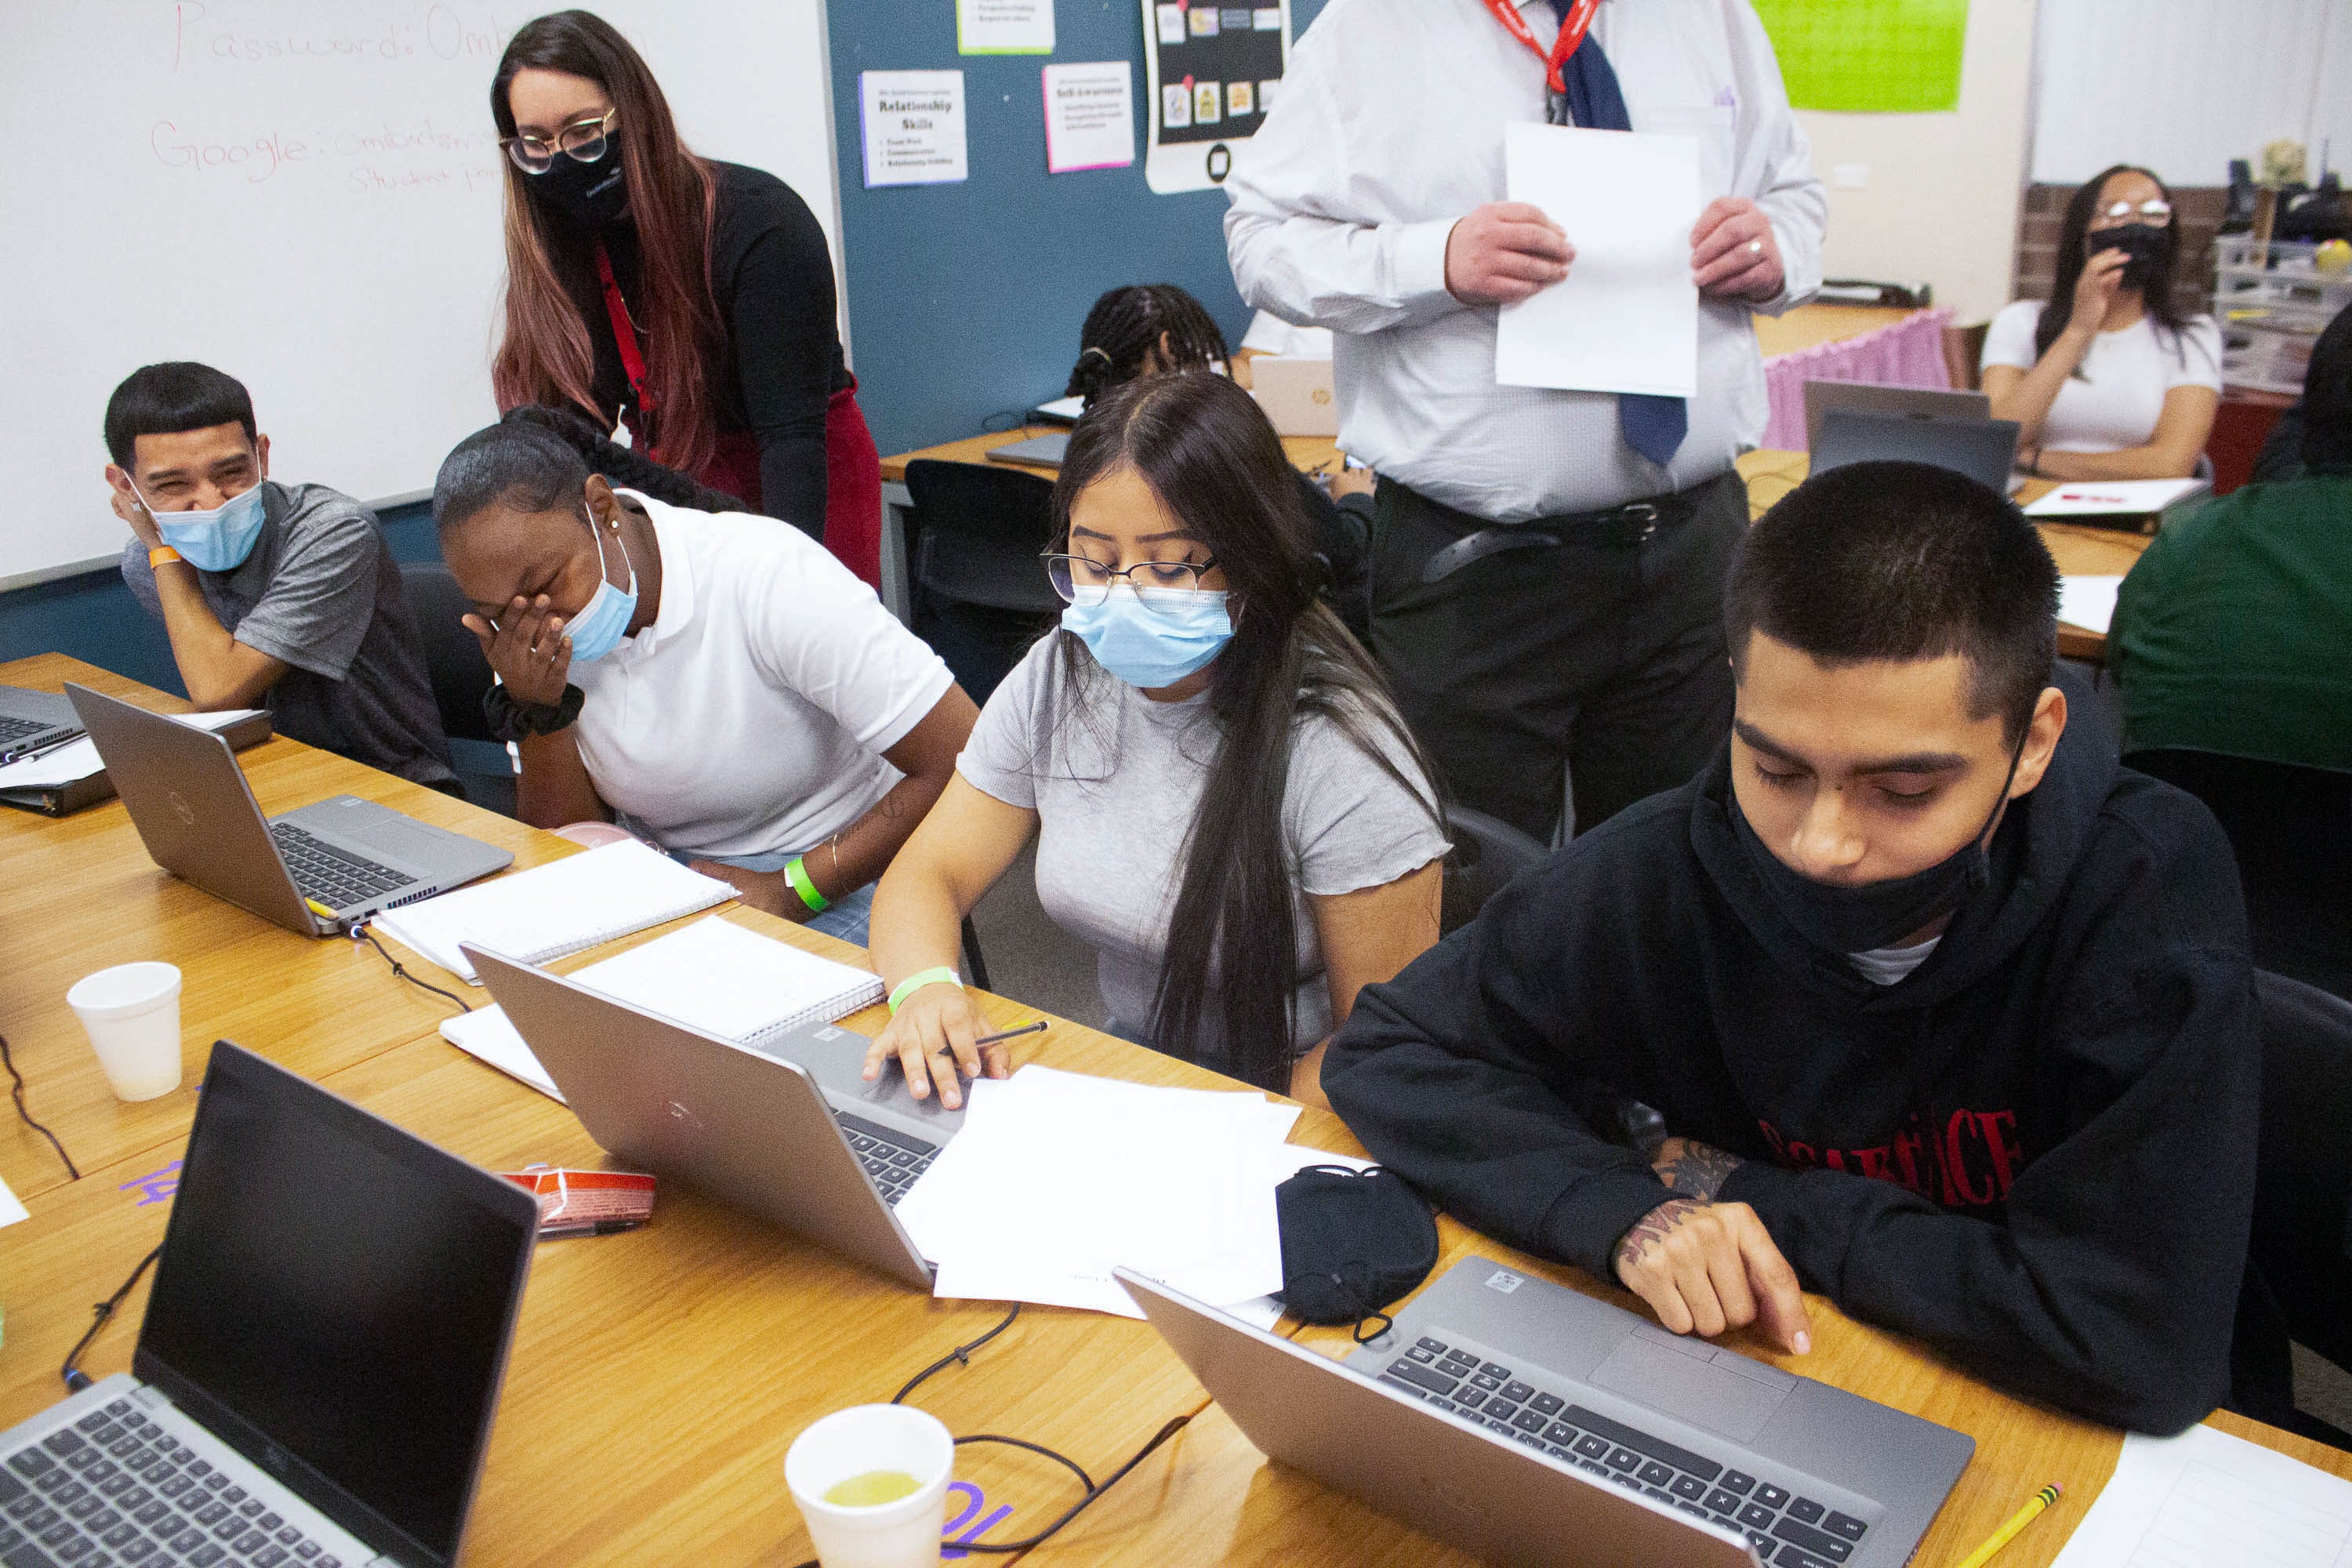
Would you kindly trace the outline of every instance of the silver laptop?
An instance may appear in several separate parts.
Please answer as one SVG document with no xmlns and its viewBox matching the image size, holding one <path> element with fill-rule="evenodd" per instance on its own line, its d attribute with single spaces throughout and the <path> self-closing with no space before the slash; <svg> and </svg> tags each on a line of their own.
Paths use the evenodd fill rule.
<svg viewBox="0 0 2352 1568">
<path fill-rule="evenodd" d="M 511 853 L 354 796 L 335 797 L 265 819 L 225 738 L 68 683 L 66 689 L 150 855 L 161 868 L 218 897 L 305 935 L 331 934 L 373 914 L 456 888 L 510 865 Z"/>
<path fill-rule="evenodd" d="M 1251 360 L 1252 393 L 1279 436 L 1336 437 L 1339 428 L 1334 386 L 1334 362 L 1329 358 L 1296 358 L 1262 355 Z"/>
<path fill-rule="evenodd" d="M 0 765 L 77 738 L 81 732 L 81 726 L 68 700 L 63 696 L 0 685 Z"/>
<path fill-rule="evenodd" d="M 1980 420 L 1990 417 L 1990 395 L 1979 391 L 1923 388 L 1833 381 L 1808 381 L 1803 384 L 1808 451 L 1818 446 L 1823 417 L 1832 409 L 1849 409 L 1923 418 Z"/>
<path fill-rule="evenodd" d="M 1396 1314 L 1391 1329 L 1337 1363 L 1120 1268 L 1116 1274 L 1148 1319 L 1257 1448 L 1485 1561 L 1588 1568 L 1697 1568 L 1767 1563 L 1784 1568 L 1901 1568 L 1973 1455 L 1973 1438 L 1693 1338 L 1673 1335 L 1631 1312 L 1474 1256 L 1455 1265 Z"/>
<path fill-rule="evenodd" d="M 0 1559 L 14 1568 L 62 1564 L 268 1564 L 277 1568 L 445 1568 L 458 1559 L 536 1238 L 537 1202 L 528 1194 L 225 1040 L 213 1048 L 131 1371 L 87 1385 L 59 1404 L 0 1435 Z"/>
<path fill-rule="evenodd" d="M 685 1182 L 903 1282 L 929 1290 L 932 1270 L 891 1210 L 963 1122 L 963 1111 L 941 1108 L 935 1094 L 917 1101 L 894 1066 L 871 1084 L 861 1077 L 869 1037 L 827 1024 L 804 1026 L 752 1047 L 735 1044 L 609 998 L 544 971 L 464 943 L 485 984 L 598 1145 L 628 1163 Z"/>
<path fill-rule="evenodd" d="M 1810 472 L 1816 475 L 1862 461 L 1905 460 L 1943 467 L 1979 481 L 1999 496 L 2008 492 L 2021 426 L 2016 422 L 1985 418 L 1952 419 L 1847 409 L 1826 410 L 1820 435 L 1811 450 Z"/>
<path fill-rule="evenodd" d="M 1070 437 L 1068 430 L 1056 430 L 987 450 L 984 456 L 992 461 L 1020 466 L 1058 468 L 1066 458 Z"/>
</svg>

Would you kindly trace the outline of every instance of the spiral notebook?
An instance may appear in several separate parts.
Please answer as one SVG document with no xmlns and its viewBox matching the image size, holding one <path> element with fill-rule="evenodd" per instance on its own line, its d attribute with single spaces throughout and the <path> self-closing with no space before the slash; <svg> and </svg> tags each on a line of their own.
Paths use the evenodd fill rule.
<svg viewBox="0 0 2352 1568">
<path fill-rule="evenodd" d="M 740 1045 L 758 1048 L 764 1040 L 811 1023 L 834 1022 L 881 999 L 885 990 L 879 976 L 798 949 L 714 916 L 579 971 L 569 979 L 614 999 Z M 499 1006 L 491 1005 L 444 1021 L 439 1030 L 449 1043 L 560 1100 L 563 1097 Z"/>
<path fill-rule="evenodd" d="M 607 845 L 554 862 L 388 911 L 373 921 L 375 930 L 475 985 L 481 984 L 458 945 L 467 941 L 525 963 L 541 963 L 710 907 L 733 897 L 735 889 L 726 882 L 689 869 L 638 840 Z"/>
</svg>

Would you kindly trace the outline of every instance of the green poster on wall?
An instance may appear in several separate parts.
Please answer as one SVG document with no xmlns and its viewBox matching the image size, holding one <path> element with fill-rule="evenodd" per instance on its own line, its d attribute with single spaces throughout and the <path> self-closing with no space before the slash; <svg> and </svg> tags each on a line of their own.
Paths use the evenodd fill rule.
<svg viewBox="0 0 2352 1568">
<path fill-rule="evenodd" d="M 1865 112 L 1937 112 L 1958 108 L 1969 0 L 1754 0 L 1755 7 L 1773 44 L 1792 107 L 1802 110 Z"/>
</svg>

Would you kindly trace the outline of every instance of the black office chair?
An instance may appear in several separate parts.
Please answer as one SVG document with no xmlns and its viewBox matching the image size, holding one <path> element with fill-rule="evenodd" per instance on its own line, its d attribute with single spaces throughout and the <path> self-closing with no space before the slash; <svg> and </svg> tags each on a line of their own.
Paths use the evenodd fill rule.
<svg viewBox="0 0 2352 1568">
<path fill-rule="evenodd" d="M 2257 1182 L 2251 1259 L 2284 1335 L 2352 1373 L 2352 1003 L 2282 975 L 2257 971 L 2256 984 L 2263 1071 Z M 2352 1435 L 2292 1410 L 2277 1413 L 2281 1422 L 2320 1440 L 2352 1449 Z M 2274 1346 L 2273 1365 L 2284 1360 L 2284 1346 Z M 2247 1335 L 2241 1330 L 2242 1360 Z"/>
<path fill-rule="evenodd" d="M 919 459 L 908 464 L 906 480 L 913 504 L 907 524 L 910 627 L 940 653 L 972 700 L 982 704 L 1063 607 L 1038 557 L 1051 541 L 1050 481 L 1006 466 Z"/>
<path fill-rule="evenodd" d="M 2352 774 L 2184 750 L 2149 749 L 2126 755 L 2125 763 L 2197 795 L 2213 812 L 2231 842 L 2244 887 L 2254 961 L 2259 967 L 2307 983 L 2344 998 L 2352 998 Z"/>
<path fill-rule="evenodd" d="M 1470 808 L 1454 806 L 1448 811 L 1447 822 L 1454 847 L 1444 868 L 1440 931 L 1448 933 L 1468 923 L 1489 897 L 1523 870 L 1548 857 L 1549 848 L 1535 837 L 1499 819 Z"/>
<path fill-rule="evenodd" d="M 459 622 L 471 607 L 446 565 L 437 561 L 403 563 L 402 577 L 425 653 L 428 677 L 461 786 L 469 802 L 509 816 L 517 815 L 517 793 L 511 756 L 488 728 L 480 700 L 492 683 L 492 672 L 477 639 Z"/>
</svg>

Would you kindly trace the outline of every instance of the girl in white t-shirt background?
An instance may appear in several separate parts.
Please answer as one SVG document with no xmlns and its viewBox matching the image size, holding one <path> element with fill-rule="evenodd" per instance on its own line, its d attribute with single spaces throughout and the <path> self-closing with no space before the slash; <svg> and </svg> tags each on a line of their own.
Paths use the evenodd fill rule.
<svg viewBox="0 0 2352 1568">
<path fill-rule="evenodd" d="M 2221 385 L 2220 333 L 2210 315 L 2183 316 L 2173 300 L 2180 232 L 2168 189 L 2147 170 L 2119 163 L 2085 184 L 2071 198 L 2062 221 L 2052 301 L 2012 302 L 1990 324 L 1982 357 L 1982 384 L 1995 416 L 2020 424 L 2019 468 L 2042 477 L 2064 480 L 2185 478 L 2193 474 L 2210 435 Z"/>
<path fill-rule="evenodd" d="M 1052 501 L 1059 539 L 1045 570 L 1070 607 L 992 696 L 946 792 L 885 877 L 875 901 L 870 958 L 889 986 L 893 1018 L 867 1058 L 870 1078 L 895 1054 L 919 1097 L 935 1081 L 945 1105 L 961 1103 L 961 1074 L 1006 1071 L 1001 1047 L 977 1048 L 982 1021 L 954 970 L 960 922 L 1034 836 L 1038 895 L 1048 915 L 1095 950 L 1104 1004 L 1120 1033 L 1267 1088 L 1318 1102 L 1321 1049 L 1366 984 L 1386 981 L 1437 941 L 1444 835 L 1430 771 L 1371 661 L 1317 593 L 1306 518 L 1279 439 L 1249 395 L 1223 376 L 1150 374 L 1103 392 L 1074 430 Z"/>
<path fill-rule="evenodd" d="M 518 816 L 537 827 L 614 821 L 736 888 L 744 902 L 852 942 L 863 942 L 872 884 L 946 785 L 977 711 L 936 654 L 889 615 L 871 590 L 806 534 L 762 517 L 683 508 L 611 484 L 556 430 L 513 416 L 462 441 L 441 467 L 433 501 L 444 559 L 474 608 L 465 618 L 499 678 L 494 722 L 519 749 Z"/>
</svg>

